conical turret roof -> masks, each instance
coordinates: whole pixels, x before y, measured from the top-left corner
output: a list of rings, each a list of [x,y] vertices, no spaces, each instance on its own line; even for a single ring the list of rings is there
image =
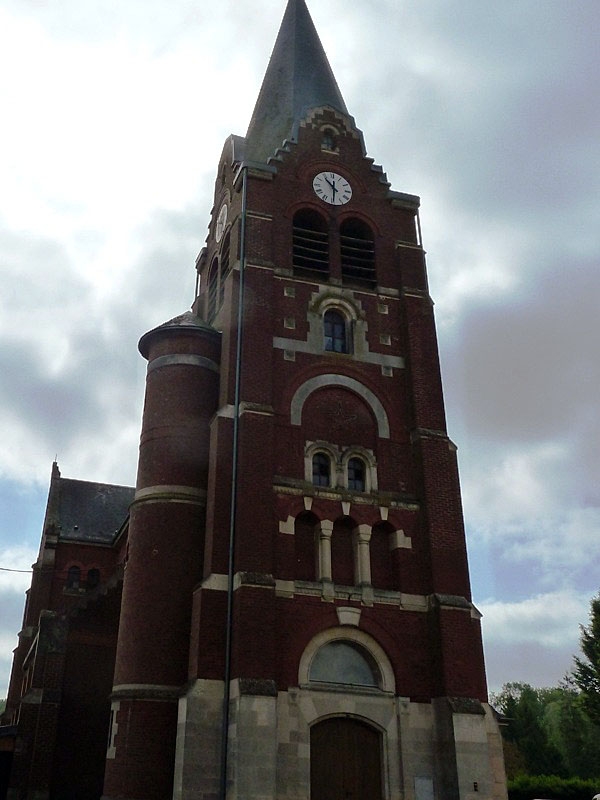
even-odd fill
[[[288,4],[246,136],[246,158],[251,161],[266,162],[282,144],[284,140],[293,138],[294,128],[310,108],[328,105],[348,115],[345,104],[324,50],[304,0],[288,0]]]
[[[198,316],[192,311],[188,311],[180,315],[145,333],[141,338],[138,344],[138,349],[144,358],[148,358],[150,345],[156,336],[170,336],[177,335],[183,332],[190,333],[207,334],[217,336],[221,335],[216,329]]]

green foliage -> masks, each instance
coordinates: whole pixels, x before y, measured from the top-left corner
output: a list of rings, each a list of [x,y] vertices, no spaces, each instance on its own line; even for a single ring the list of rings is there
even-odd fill
[[[568,775],[583,778],[593,778],[600,775],[600,729],[591,720],[586,711],[582,696],[569,682],[562,687],[553,691],[553,696],[549,697],[544,710],[544,725],[550,742],[560,753]]]
[[[509,800],[535,800],[535,798],[549,798],[553,800],[590,800],[598,791],[599,781],[576,778],[562,779],[556,776],[536,776],[522,775],[508,781],[508,792]]]
[[[507,771],[509,778],[522,771],[530,775],[552,774],[567,777],[567,770],[560,752],[550,739],[544,723],[545,705],[540,695],[541,691],[523,683],[506,684],[501,693],[492,700],[506,718],[506,724],[502,732],[505,739],[515,745],[521,757],[521,762],[516,761],[515,768],[519,771],[512,774]]]
[[[4,711],[6,706],[6,699],[4,699],[0,698],[0,713],[1,715]]]
[[[589,800],[600,791],[600,594],[591,600],[589,624],[581,627],[581,657],[575,657],[574,670],[559,687],[537,689],[525,683],[510,683],[505,685],[500,693],[492,696],[491,703],[503,714],[505,721],[502,730],[510,800],[533,800],[538,797],[553,800]]]
[[[503,739],[503,749],[505,768],[506,774],[509,778],[525,774],[526,772],[526,767],[525,760],[518,746],[515,742]]]
[[[565,779],[570,778],[589,779],[600,775],[600,730],[590,719],[586,712],[581,694],[577,692],[572,683],[567,682],[560,687],[536,689],[525,683],[512,683],[504,686],[502,692],[491,699],[507,720],[501,732],[505,741],[505,762],[508,779],[524,776],[552,775]],[[537,792],[534,797],[547,797],[549,795]]]
[[[600,726],[600,594],[591,600],[590,615],[590,621],[588,626],[581,626],[581,637],[580,642],[583,658],[575,657],[575,666],[572,676],[575,683],[581,691],[584,707],[590,719]]]

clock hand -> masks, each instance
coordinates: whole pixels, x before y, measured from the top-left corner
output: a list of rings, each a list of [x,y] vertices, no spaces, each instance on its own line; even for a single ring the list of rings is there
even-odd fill
[[[335,197],[336,193],[338,190],[335,183],[335,178],[332,178],[332,180],[330,183],[331,188],[332,188],[333,198],[335,201]]]

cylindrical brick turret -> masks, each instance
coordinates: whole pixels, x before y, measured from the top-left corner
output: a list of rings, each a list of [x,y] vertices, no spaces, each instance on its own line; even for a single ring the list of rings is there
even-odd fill
[[[131,507],[128,542],[112,701],[112,725],[107,758],[104,797],[155,800],[171,799],[177,716],[177,702],[181,687],[186,682],[193,588],[202,576],[209,447],[209,423],[218,406],[220,334],[190,311],[144,335],[139,344],[141,354],[149,360],[135,499]]]

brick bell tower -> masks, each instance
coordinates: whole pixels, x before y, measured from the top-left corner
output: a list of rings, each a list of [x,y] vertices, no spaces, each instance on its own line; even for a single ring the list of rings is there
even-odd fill
[[[197,261],[198,289],[192,311],[144,335],[139,348],[149,362],[136,498],[131,515],[105,786],[105,798],[284,800],[449,800],[506,798],[500,736],[487,700],[479,615],[472,605],[455,449],[446,430],[432,302],[428,290],[416,196],[392,190],[381,167],[367,157],[363,138],[345,104],[303,0],[289,1],[247,135],[227,139],[219,165],[209,235]]]

